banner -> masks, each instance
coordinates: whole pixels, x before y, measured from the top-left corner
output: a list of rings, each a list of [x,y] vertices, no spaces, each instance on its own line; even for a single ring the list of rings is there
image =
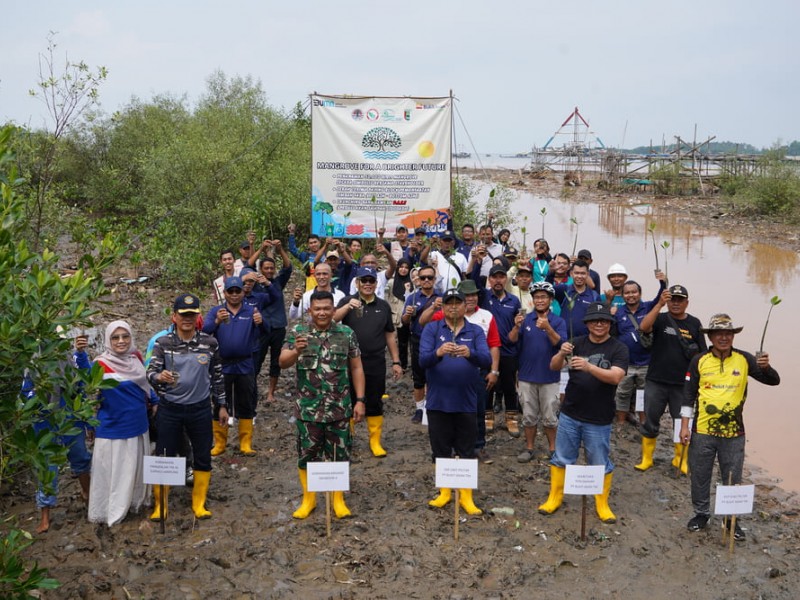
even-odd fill
[[[376,98],[312,95],[312,232],[324,237],[368,238],[377,236],[377,229],[385,228],[389,237],[393,237],[396,226],[403,224],[411,232],[418,227],[425,227],[430,234],[448,229],[446,211],[450,201],[451,98]]]

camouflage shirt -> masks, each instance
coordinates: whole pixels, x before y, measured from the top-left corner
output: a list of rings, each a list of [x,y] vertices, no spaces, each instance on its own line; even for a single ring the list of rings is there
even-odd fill
[[[341,324],[332,323],[328,330],[321,331],[308,324],[297,324],[288,331],[283,347],[287,349],[295,349],[295,340],[298,335],[307,335],[308,346],[299,356],[296,364],[297,372],[297,394],[294,415],[297,419],[315,422],[332,422],[350,418],[353,404],[350,394],[349,359],[360,356],[360,350],[353,330]]]

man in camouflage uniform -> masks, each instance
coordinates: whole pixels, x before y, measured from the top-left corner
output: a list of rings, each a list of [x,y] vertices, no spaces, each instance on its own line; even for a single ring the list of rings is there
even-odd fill
[[[305,519],[316,507],[316,494],[307,490],[307,462],[321,460],[348,461],[351,442],[349,420],[352,416],[357,424],[365,415],[365,382],[358,344],[353,330],[346,326],[333,322],[334,308],[333,295],[326,291],[315,291],[310,298],[311,324],[297,324],[287,334],[279,360],[282,370],[297,364],[297,396],[294,411],[298,433],[298,462],[299,476],[303,490],[303,502],[293,514],[294,518]],[[351,514],[344,501],[343,491],[333,493],[333,507],[337,518],[344,518]],[[353,400],[350,394],[350,381],[357,397]]]

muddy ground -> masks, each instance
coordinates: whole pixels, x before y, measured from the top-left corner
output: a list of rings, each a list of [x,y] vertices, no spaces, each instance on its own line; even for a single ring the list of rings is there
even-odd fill
[[[297,477],[294,427],[290,424],[292,371],[281,376],[277,403],[260,405],[253,444],[259,455],[247,458],[230,449],[215,461],[207,506],[213,513],[211,520],[194,521],[190,505],[191,488],[172,489],[166,535],[143,514],[131,514],[115,528],[87,523],[76,481],[65,477],[50,531],[37,537],[28,554],[63,584],[59,590],[41,593],[41,598],[191,598],[525,598],[552,595],[568,598],[796,599],[800,588],[800,505],[796,496],[783,491],[762,474],[748,471],[745,480],[757,483],[755,511],[740,521],[748,536],[731,555],[722,543],[718,518],[705,531],[690,534],[684,525],[692,515],[687,478],[677,478],[670,464],[672,443],[660,438],[654,468],[642,474],[632,468],[639,460],[639,436],[630,424],[613,433],[612,458],[616,465],[611,505],[619,520],[610,526],[597,520],[590,498],[586,541],[580,540],[581,498],[570,495],[556,514],[542,517],[535,508],[546,499],[550,485],[543,438],[537,438],[537,459],[525,465],[515,460],[524,443],[500,429],[490,436],[487,447],[495,461],[481,467],[475,499],[485,515],[461,519],[459,541],[454,541],[452,504],[442,511],[426,507],[436,492],[426,429],[409,421],[412,411],[410,376],[389,385],[384,441],[389,456],[380,460],[370,455],[364,424],[358,428],[351,471],[351,492],[345,496],[354,517],[332,523],[332,537],[326,538],[324,499],[304,522],[291,519],[301,495]],[[163,325],[163,310],[178,292],[157,281],[135,286],[116,286],[113,303],[99,323],[121,316],[131,318],[140,345]],[[32,532],[38,520],[31,482],[21,481],[0,498],[6,525],[15,523]],[[729,223],[725,208],[714,200],[664,200],[687,214],[703,203],[718,211],[710,224]],[[559,191],[560,181],[526,181],[527,190]],[[576,200],[606,199],[607,194],[579,188]],[[796,233],[773,230],[771,237],[797,243]],[[491,508],[512,508],[515,514],[492,515]]]

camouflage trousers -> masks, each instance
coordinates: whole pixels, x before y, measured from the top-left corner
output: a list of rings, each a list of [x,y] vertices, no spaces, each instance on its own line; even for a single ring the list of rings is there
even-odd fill
[[[298,457],[298,469],[306,469],[307,462],[315,462],[328,460],[333,461],[349,461],[350,451],[352,444],[352,438],[348,419],[325,423],[297,420],[296,424],[298,433],[297,439]]]

